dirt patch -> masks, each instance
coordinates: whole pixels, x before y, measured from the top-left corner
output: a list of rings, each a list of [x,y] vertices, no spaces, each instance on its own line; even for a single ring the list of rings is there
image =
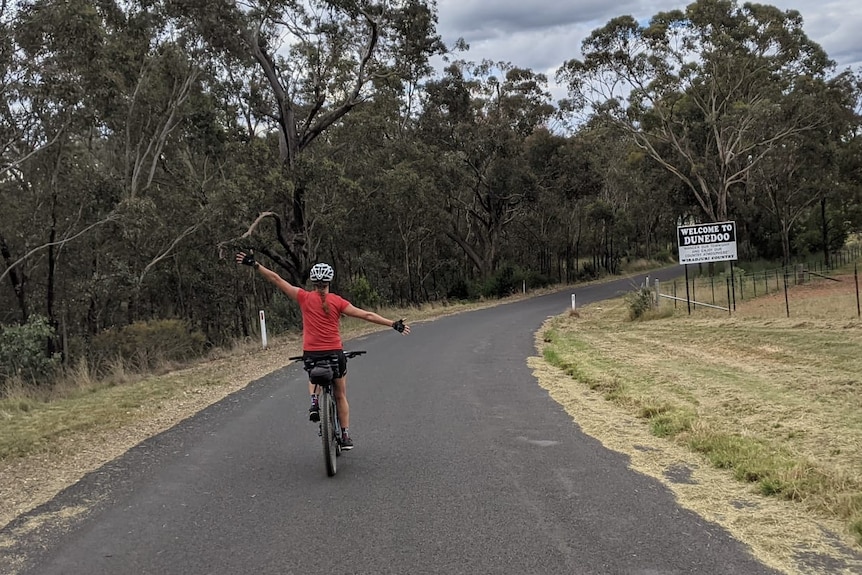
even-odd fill
[[[755,298],[740,299],[738,295],[736,317],[765,317],[780,318],[786,315],[789,307],[790,317],[803,319],[842,318],[849,320],[858,320],[857,294],[856,281],[853,275],[834,276],[834,281],[818,278],[800,285],[789,285],[787,300],[783,289],[766,295],[760,295]]]

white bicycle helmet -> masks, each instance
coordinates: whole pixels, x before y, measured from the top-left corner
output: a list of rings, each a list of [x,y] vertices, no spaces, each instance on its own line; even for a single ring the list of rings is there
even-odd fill
[[[309,278],[313,282],[331,282],[334,277],[334,271],[332,267],[325,263],[316,263],[311,269]]]

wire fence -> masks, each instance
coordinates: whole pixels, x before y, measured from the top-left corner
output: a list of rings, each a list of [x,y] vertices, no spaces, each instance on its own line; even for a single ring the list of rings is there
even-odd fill
[[[838,308],[838,314],[862,318],[862,307],[860,297],[858,261],[862,256],[862,246],[851,246],[832,254],[830,263],[814,260],[783,267],[749,272],[735,264],[729,267],[731,271],[717,275],[690,274],[688,280],[682,279],[660,284],[657,279],[654,286],[655,304],[660,307],[671,304],[677,309],[686,309],[690,314],[702,308],[732,314],[737,311],[737,307],[760,298],[783,299],[783,313],[791,317],[795,302],[819,298],[828,300],[831,308]]]

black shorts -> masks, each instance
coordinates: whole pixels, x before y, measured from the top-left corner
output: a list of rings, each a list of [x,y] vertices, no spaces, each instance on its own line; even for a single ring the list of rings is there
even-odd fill
[[[304,370],[309,371],[315,366],[315,359],[318,366],[324,364],[318,360],[322,359],[329,359],[328,364],[333,371],[333,378],[343,378],[347,373],[347,358],[342,350],[331,350],[327,351],[303,351]]]

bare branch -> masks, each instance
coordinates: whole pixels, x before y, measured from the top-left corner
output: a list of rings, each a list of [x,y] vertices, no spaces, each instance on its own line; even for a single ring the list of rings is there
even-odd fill
[[[7,164],[0,167],[0,179],[6,173],[17,168],[21,164],[25,162],[34,155],[50,147],[56,143],[69,125],[71,121],[66,121],[59,129],[51,140],[44,144],[36,147],[21,157],[13,160]]]
[[[145,277],[152,268],[168,256],[175,247],[186,237],[192,234],[200,227],[201,223],[197,223],[190,226],[180,233],[163,252],[153,259],[143,270],[138,278],[137,282],[139,286],[142,284]]]
[[[156,133],[148,136],[146,128],[149,127],[151,121],[158,120],[150,116],[138,142],[134,165],[128,184],[130,197],[136,197],[139,192],[148,188],[152,183],[162,152],[170,135],[180,123],[178,112],[191,95],[192,87],[200,72],[197,68],[191,67],[181,83],[175,82],[171,94],[167,103],[168,111]],[[127,127],[127,147],[126,154],[128,159],[131,149],[130,140],[131,120]],[[149,163],[146,182],[141,186],[140,179],[146,162]],[[136,96],[143,82],[143,76],[136,86],[130,109],[134,108]],[[146,138],[146,149],[140,151]],[[142,73],[149,67],[145,62]]]
[[[296,148],[296,139],[294,113],[293,107],[288,97],[287,91],[278,74],[274,60],[261,44],[260,33],[260,27],[249,34],[247,41],[251,48],[253,56],[263,70],[278,105],[279,113],[276,119],[280,126],[283,143],[281,150],[281,160],[292,167],[295,161],[293,155]]]
[[[239,244],[244,240],[251,237],[257,229],[260,224],[266,219],[271,218],[275,221],[277,238],[282,245],[286,245],[286,240],[283,236],[281,218],[276,212],[268,211],[259,214],[249,227],[246,232],[237,238],[219,243],[219,254],[221,258],[225,257],[225,249],[234,247]]]
[[[362,88],[366,85],[370,78],[367,74],[367,68],[379,39],[379,24],[368,12],[363,10],[362,13],[370,29],[370,34],[361,59],[354,84],[349,96],[337,107],[322,117],[304,133],[299,143],[302,148],[316,138],[331,125],[345,115],[361,101],[360,96]]]
[[[116,216],[112,214],[105,218],[88,226],[74,235],[57,241],[44,244],[33,249],[7,267],[5,271],[0,276],[0,281],[4,280],[11,271],[35,254],[52,246],[61,246],[78,238],[94,228],[116,220]]]
[[[173,99],[170,104],[170,112],[162,127],[161,131],[155,140],[155,147],[152,153],[150,170],[144,189],[148,188],[152,183],[158,163],[169,136],[179,124],[179,118],[177,118],[177,111],[188,99],[191,94],[192,87],[198,75],[198,69],[192,68],[179,88],[175,86],[172,95]]]

